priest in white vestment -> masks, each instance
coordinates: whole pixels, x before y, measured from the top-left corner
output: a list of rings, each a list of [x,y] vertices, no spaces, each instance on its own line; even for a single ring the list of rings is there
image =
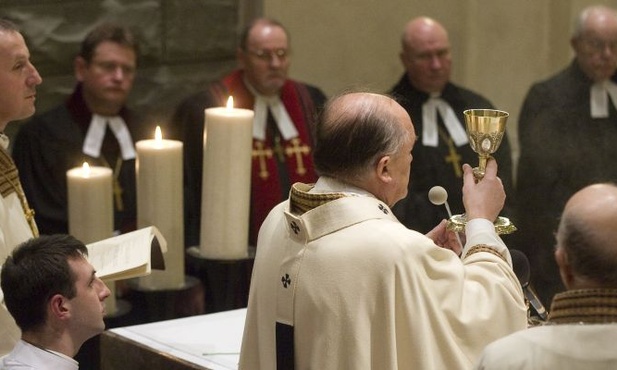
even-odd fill
[[[568,291],[556,294],[552,301],[548,324],[515,333],[490,344],[483,352],[476,369],[498,370],[532,369],[537,370],[572,369],[612,370],[617,369],[617,286],[617,191],[617,185],[604,183],[587,186],[573,195],[565,206],[556,235],[557,245],[554,255],[563,282]]]
[[[289,200],[280,204],[271,212],[260,230],[240,359],[240,369],[470,369],[485,344],[527,326],[526,308],[520,283],[513,272],[508,250],[496,233],[492,222],[503,208],[505,196],[495,160],[490,160],[484,179],[475,184],[471,167],[464,164],[464,202],[468,221],[465,232],[466,245],[462,248],[453,232],[445,231],[445,220],[426,236],[406,228],[393,216],[390,207],[406,195],[416,135],[410,117],[400,105],[386,96],[366,93],[349,93],[331,100],[318,123],[314,161],[321,177],[315,185],[294,184]]]
[[[0,266],[16,245],[31,238],[38,233],[33,217],[33,213],[29,208],[19,180],[18,173],[8,151],[9,139],[3,132],[9,122],[26,118],[34,114],[35,87],[43,81],[36,69],[29,61],[30,54],[23,38],[14,24],[0,18]],[[11,350],[20,337],[20,332],[13,319],[2,302],[4,297],[0,288],[0,357]]]

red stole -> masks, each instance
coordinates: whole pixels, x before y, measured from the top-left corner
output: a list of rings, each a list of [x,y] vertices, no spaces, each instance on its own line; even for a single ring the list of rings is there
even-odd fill
[[[309,129],[315,114],[315,107],[306,88],[301,84],[287,80],[281,91],[281,99],[300,136],[287,140],[282,139],[281,144],[290,185],[297,182],[312,183],[316,181],[317,177],[314,169],[312,155],[312,137]],[[271,209],[283,200],[276,154],[274,148],[273,138],[269,134],[264,141],[253,139],[250,230],[249,235],[249,243],[255,246],[259,229]],[[236,71],[223,79],[221,90],[214,93],[219,96],[218,100],[222,102],[226,101],[229,94],[234,97],[234,106],[241,108],[253,109],[254,103],[254,97],[246,87],[242,77],[242,71]]]

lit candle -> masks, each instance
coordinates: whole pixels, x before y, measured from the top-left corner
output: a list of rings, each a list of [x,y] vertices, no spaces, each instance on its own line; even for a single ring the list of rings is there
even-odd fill
[[[214,259],[238,259],[248,257],[248,236],[250,201],[252,134],[252,124],[254,113],[250,110],[233,108],[233,100],[230,96],[227,107],[205,108],[202,196],[200,243],[200,250],[203,257]]]
[[[106,239],[113,236],[114,225],[113,204],[112,170],[110,168],[89,166],[85,161],[83,166],[74,168],[67,171],[67,185],[69,233],[79,240],[86,244]],[[111,292],[110,296],[105,301],[107,315],[113,315],[117,309],[117,305],[115,293],[115,283],[105,281]]]
[[[136,142],[136,150],[137,154],[136,163],[137,211],[138,228],[155,225],[168,242],[168,252],[164,255],[166,267],[165,271],[153,270],[151,275],[141,278],[139,283],[142,288],[153,289],[174,289],[182,287],[184,283],[184,233],[183,200],[183,143],[175,140],[163,140],[160,127],[156,127],[155,140],[144,140]]]

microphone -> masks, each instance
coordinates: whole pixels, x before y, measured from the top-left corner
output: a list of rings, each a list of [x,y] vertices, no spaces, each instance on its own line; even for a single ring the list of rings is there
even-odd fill
[[[530,265],[528,259],[524,253],[515,249],[511,249],[510,254],[512,258],[513,270],[521,285],[525,296],[532,306],[540,318],[545,322],[548,318],[548,313],[539,298],[530,285]]]
[[[448,195],[447,191],[443,187],[439,186],[433,186],[428,193],[428,197],[431,203],[435,205],[440,205],[444,204],[447,211],[449,217],[452,218],[452,214],[449,205],[447,201]],[[457,238],[458,242],[462,249],[464,248],[459,235],[457,232],[455,234]]]

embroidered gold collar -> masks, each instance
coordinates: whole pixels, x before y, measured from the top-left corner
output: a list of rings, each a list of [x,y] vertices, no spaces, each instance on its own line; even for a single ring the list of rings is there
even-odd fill
[[[347,195],[343,193],[308,193],[314,186],[314,184],[309,185],[307,184],[297,183],[292,186],[290,194],[290,210],[293,214],[300,215],[329,202],[335,200],[345,197]]]
[[[580,290],[572,290],[557,294],[554,298],[551,306],[551,310],[549,322],[555,324],[579,323],[583,324],[602,323],[617,323],[617,289],[582,289]]]

